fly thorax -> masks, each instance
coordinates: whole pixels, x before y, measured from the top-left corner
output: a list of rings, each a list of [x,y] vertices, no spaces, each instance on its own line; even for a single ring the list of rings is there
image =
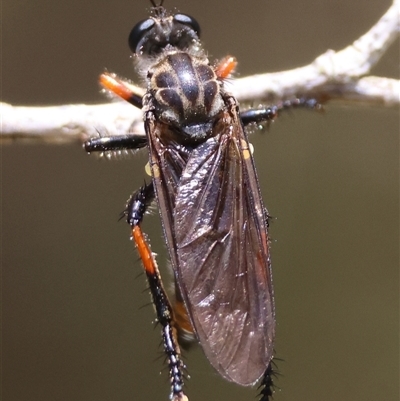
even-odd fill
[[[214,118],[223,107],[223,102],[221,94],[221,85],[214,71],[210,66],[207,59],[194,57],[185,52],[176,52],[168,54],[155,66],[149,71],[149,90],[153,97],[157,118],[166,123],[174,126],[191,139],[199,139],[207,137],[211,131]]]

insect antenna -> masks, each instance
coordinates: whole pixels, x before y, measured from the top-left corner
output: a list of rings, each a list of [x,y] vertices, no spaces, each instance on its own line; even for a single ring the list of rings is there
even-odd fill
[[[154,0],[150,0],[154,8],[161,7],[163,4],[164,0],[161,0],[159,4],[157,5]]]
[[[161,0],[159,4],[156,4],[154,0],[150,0],[153,6],[153,11],[156,17],[161,17],[165,14],[165,10],[163,7],[164,0]]]

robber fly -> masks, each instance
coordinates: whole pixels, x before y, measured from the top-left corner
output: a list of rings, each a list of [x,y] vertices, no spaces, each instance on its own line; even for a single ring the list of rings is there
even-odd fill
[[[225,379],[244,386],[253,385],[262,378],[262,400],[268,400],[272,392],[272,362],[275,333],[275,312],[268,235],[268,214],[262,200],[252,154],[244,126],[272,120],[280,109],[296,105],[304,105],[314,107],[314,103],[297,99],[279,106],[240,112],[237,100],[224,89],[224,81],[236,67],[236,60],[228,56],[215,65],[211,65],[199,40],[200,27],[194,18],[183,14],[170,14],[160,5],[152,1],[152,13],[149,18],[136,24],[129,35],[129,43],[138,71],[147,82],[147,91],[143,97],[126,82],[109,73],[101,75],[101,83],[107,89],[143,110],[146,137],[133,134],[114,137],[93,138],[85,143],[87,152],[148,147],[152,181],[131,196],[125,213],[132,232],[132,237],[143,263],[162,333],[163,344],[168,363],[171,386],[171,400],[188,400],[183,390],[184,368],[180,353],[179,341],[191,335],[199,341],[210,363]],[[156,262],[141,228],[142,217],[155,198],[157,202],[175,281],[175,302],[171,302],[166,294]]]

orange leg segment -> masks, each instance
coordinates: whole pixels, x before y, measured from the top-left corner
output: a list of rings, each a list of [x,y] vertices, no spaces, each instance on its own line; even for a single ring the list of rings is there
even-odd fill
[[[227,56],[221,60],[218,64],[215,69],[215,72],[218,78],[223,79],[227,78],[235,69],[237,65],[237,62],[235,57],[229,56]]]
[[[140,88],[135,87],[132,85],[130,85],[117,77],[116,74],[111,74],[106,72],[100,75],[99,83],[106,89],[110,91],[119,97],[127,101],[133,105],[138,108],[142,108],[142,98],[143,94]]]
[[[134,226],[132,229],[132,237],[135,243],[141,259],[147,275],[155,275],[158,273],[158,269],[156,265],[151,251],[145,239],[140,226]]]

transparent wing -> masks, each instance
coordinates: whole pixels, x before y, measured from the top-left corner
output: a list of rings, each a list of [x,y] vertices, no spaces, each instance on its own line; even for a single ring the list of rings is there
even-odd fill
[[[150,162],[154,186],[158,204],[162,220],[163,229],[173,268],[176,271],[177,260],[175,239],[173,230],[174,224],[173,222],[176,197],[180,179],[191,151],[170,138],[174,136],[173,131],[166,125],[153,120],[148,120],[145,124],[145,128],[147,133],[150,152]]]
[[[210,362],[223,377],[242,385],[253,385],[264,373],[272,356],[275,331],[274,306],[267,233],[266,211],[262,203],[252,157],[249,151],[248,142],[235,110],[227,110],[214,128],[218,134],[193,150],[182,173],[176,193],[172,227],[176,257],[176,273],[180,288],[197,335]]]

